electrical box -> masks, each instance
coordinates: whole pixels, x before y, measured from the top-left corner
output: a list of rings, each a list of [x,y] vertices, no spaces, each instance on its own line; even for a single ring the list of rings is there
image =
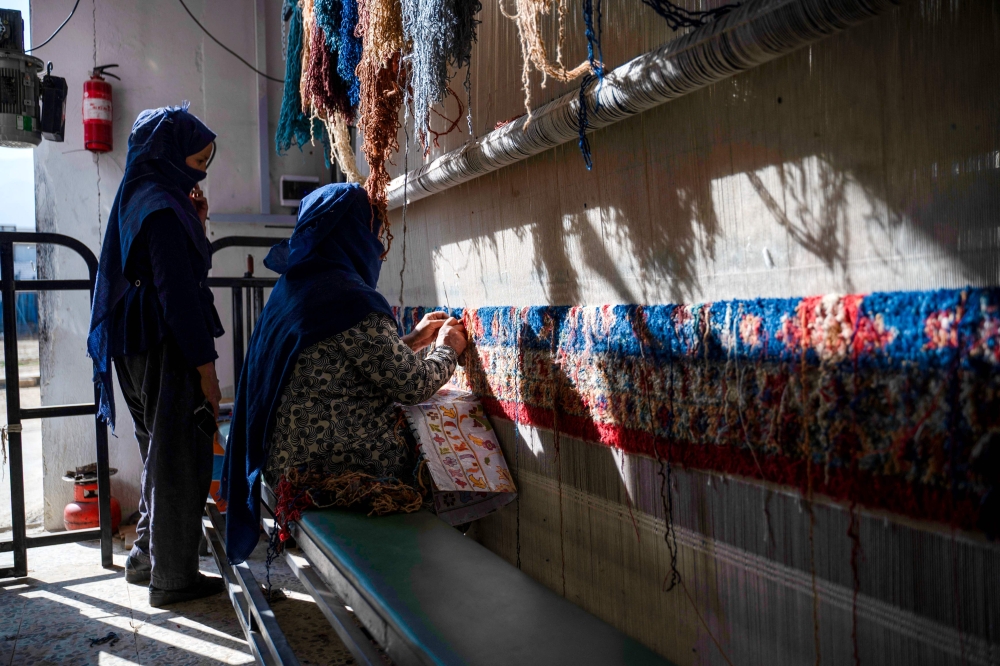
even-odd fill
[[[295,176],[285,175],[280,177],[280,206],[297,207],[301,204],[301,200],[310,193],[319,187],[319,178],[314,176]]]

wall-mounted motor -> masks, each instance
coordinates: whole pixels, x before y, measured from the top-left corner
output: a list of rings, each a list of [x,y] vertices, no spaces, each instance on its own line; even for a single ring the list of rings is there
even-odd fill
[[[51,63],[43,80],[38,78],[44,66],[44,61],[24,53],[23,34],[23,20],[19,11],[0,8],[0,147],[27,148],[39,145],[43,137],[53,141],[62,141],[64,135],[66,94],[68,89],[64,78],[51,76]]]

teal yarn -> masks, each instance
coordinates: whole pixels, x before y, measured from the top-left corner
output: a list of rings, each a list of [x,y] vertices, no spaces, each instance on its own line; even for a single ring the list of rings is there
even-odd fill
[[[289,22],[285,79],[282,102],[275,140],[277,155],[284,155],[293,143],[300,148],[311,140],[312,134],[309,120],[302,112],[301,94],[299,88],[301,76],[301,56],[303,45],[303,27],[301,7],[295,4]]]
[[[324,31],[327,47],[331,53],[338,53],[340,49],[340,27],[342,19],[342,5],[340,0],[315,0],[314,13],[316,25]]]
[[[302,111],[302,101],[299,87],[301,75],[301,56],[303,45],[303,25],[301,8],[295,4],[289,18],[285,79],[281,109],[275,137],[277,155],[284,155],[293,144],[298,146],[300,150],[315,137],[320,137],[326,167],[330,167],[330,152],[329,141],[320,120],[311,121]]]

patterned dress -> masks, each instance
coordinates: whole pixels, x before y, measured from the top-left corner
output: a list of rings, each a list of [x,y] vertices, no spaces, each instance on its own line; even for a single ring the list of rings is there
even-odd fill
[[[273,488],[286,469],[307,466],[309,471],[330,475],[359,471],[379,477],[410,478],[415,462],[408,441],[400,428],[395,403],[415,404],[425,401],[450,379],[457,365],[457,355],[451,347],[436,347],[421,359],[398,337],[394,321],[384,314],[372,313],[353,328],[322,341],[300,352],[292,376],[282,393],[273,432],[265,478]]]

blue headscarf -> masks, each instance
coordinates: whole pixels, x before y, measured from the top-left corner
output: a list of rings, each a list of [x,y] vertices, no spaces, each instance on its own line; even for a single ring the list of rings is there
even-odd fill
[[[94,381],[100,386],[99,417],[115,428],[115,409],[109,343],[110,315],[129,287],[124,271],[132,244],[140,232],[145,219],[155,211],[173,209],[206,266],[211,267],[211,249],[196,211],[188,195],[192,188],[207,176],[205,172],[186,166],[185,157],[198,153],[215,140],[216,136],[202,121],[187,111],[187,103],[181,106],[146,110],[140,113],[131,131],[124,175],[113,203],[102,248],[95,290],[87,347],[95,367]]]
[[[267,459],[270,438],[283,389],[288,382],[300,351],[354,326],[373,311],[393,316],[389,304],[376,289],[381,267],[382,245],[378,238],[380,223],[363,188],[355,184],[333,184],[321,187],[303,199],[295,228],[290,238],[272,247],[263,264],[281,275],[264,308],[252,334],[237,391],[220,489],[227,502],[227,552],[230,563],[244,562],[259,541],[259,506],[261,473]]]

